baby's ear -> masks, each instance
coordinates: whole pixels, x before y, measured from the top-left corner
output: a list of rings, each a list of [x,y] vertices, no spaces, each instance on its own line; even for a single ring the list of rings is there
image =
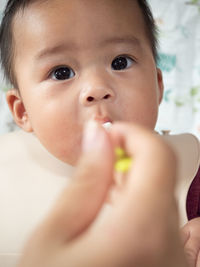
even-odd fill
[[[17,125],[27,132],[32,132],[33,130],[27,113],[23,102],[19,92],[17,89],[12,89],[8,91],[6,95],[6,99],[10,110]]]
[[[157,69],[157,79],[159,91],[159,104],[161,103],[163,95],[164,89],[163,79],[162,72],[158,67]]]

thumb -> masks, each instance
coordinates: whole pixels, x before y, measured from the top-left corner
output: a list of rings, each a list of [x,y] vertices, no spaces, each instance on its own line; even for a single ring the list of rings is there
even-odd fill
[[[55,235],[54,238],[62,239],[66,242],[74,238],[82,232],[92,223],[106,199],[109,188],[112,182],[114,157],[113,150],[108,134],[103,127],[99,125],[96,122],[92,121],[88,123],[84,132],[83,143],[83,154],[78,165],[75,176],[69,186],[64,191],[58,200],[52,212],[49,217],[45,227],[46,230],[51,237],[50,240],[52,240],[52,235]]]

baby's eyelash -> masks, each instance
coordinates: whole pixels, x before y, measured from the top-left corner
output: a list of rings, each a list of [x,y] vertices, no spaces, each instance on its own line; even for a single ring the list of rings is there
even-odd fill
[[[137,62],[133,58],[127,55],[120,55],[116,57],[115,57],[112,62],[111,65],[112,69],[116,71],[118,71],[130,68],[134,62]]]
[[[51,70],[48,76],[51,79],[60,81],[58,80],[66,80],[70,79],[75,76],[75,73],[73,69],[68,66],[63,66],[63,65],[61,66],[57,66],[52,69],[54,70]]]

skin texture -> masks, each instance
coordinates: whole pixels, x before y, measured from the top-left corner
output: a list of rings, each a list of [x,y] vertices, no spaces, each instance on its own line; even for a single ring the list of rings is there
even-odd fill
[[[176,178],[176,160],[172,151],[158,136],[143,128],[122,123],[114,125],[109,133],[97,125],[91,133],[91,129],[85,131],[84,140],[84,152],[78,165],[76,174],[71,183],[61,195],[54,207],[47,217],[36,230],[29,241],[24,251],[19,267],[63,267],[67,266],[86,267],[100,267],[104,266],[115,267],[128,267],[132,266],[151,267],[187,267],[184,256],[179,233],[177,208],[174,193]],[[112,184],[114,156],[113,151],[113,143],[121,143],[126,152],[135,159],[130,171],[127,175],[127,179],[120,191]],[[102,213],[100,208],[104,205],[107,196],[111,190],[115,191],[115,198],[111,205],[108,213]],[[155,166],[155,157],[159,163]],[[156,218],[151,214],[156,214]]]
[[[77,0],[71,1],[61,0],[41,1],[37,1],[15,16],[13,27],[15,46],[14,67],[19,90],[10,90],[7,95],[7,101],[17,124],[26,131],[34,133],[49,152],[61,160],[72,165],[76,164],[80,154],[83,126],[88,120],[92,118],[101,123],[107,121],[124,121],[141,124],[153,130],[157,119],[158,107],[162,97],[163,87],[161,71],[156,68],[149,42],[147,38],[142,15],[136,1],[126,0]],[[62,80],[55,80],[55,75],[51,73],[59,66],[64,66],[72,69],[70,79]],[[128,65],[125,69],[117,70],[112,68],[112,61],[120,55],[127,58]]]

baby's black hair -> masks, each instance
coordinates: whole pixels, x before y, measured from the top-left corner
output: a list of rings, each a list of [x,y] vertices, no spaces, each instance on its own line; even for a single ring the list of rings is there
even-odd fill
[[[14,55],[14,43],[12,29],[12,24],[14,16],[21,10],[23,11],[25,8],[33,2],[40,1],[48,1],[46,0],[8,0],[3,16],[0,28],[0,58],[2,67],[4,71],[4,75],[7,81],[12,84],[16,88],[18,88],[17,81],[14,71],[13,65]],[[155,62],[157,62],[158,56],[158,49],[157,30],[151,10],[147,0],[132,0],[137,1],[140,8],[142,12],[145,24],[146,32],[151,47]]]

